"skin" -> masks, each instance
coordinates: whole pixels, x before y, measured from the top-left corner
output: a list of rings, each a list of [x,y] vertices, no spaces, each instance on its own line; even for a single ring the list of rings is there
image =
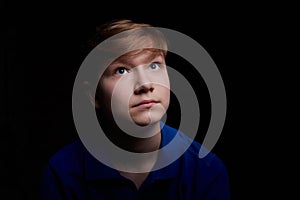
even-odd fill
[[[111,122],[110,132],[116,134],[116,143],[127,150],[140,153],[158,150],[161,142],[160,122],[169,105],[170,99],[170,89],[169,79],[166,67],[165,58],[161,51],[156,51],[144,50],[133,54],[122,56],[109,65],[101,77],[98,85],[99,89],[101,102],[96,100],[96,107],[101,109],[105,114],[106,119]],[[114,108],[117,112],[118,119],[125,123],[133,123],[140,127],[147,127],[146,131],[141,131],[139,137],[135,137],[129,136],[117,127],[113,122],[112,107],[111,109],[112,99]],[[134,182],[138,189],[149,173],[136,173],[120,172],[120,174],[128,178]],[[152,167],[157,159],[153,157],[142,163]],[[136,167],[146,167],[141,165]]]
[[[132,121],[139,126],[145,126],[159,122],[167,109],[170,101],[169,79],[165,64],[165,60],[162,54],[158,52],[154,53],[150,51],[143,51],[136,55],[122,57],[113,62],[106,70],[100,80],[100,84],[102,97],[102,104],[107,112],[112,112],[111,107],[111,103],[113,92],[115,102],[114,106],[118,106],[117,110],[124,120]],[[150,106],[151,102],[147,105],[138,105],[145,100],[154,100],[155,102]],[[128,118],[128,111],[131,119]]]
[[[97,103],[104,109],[106,113],[112,113],[111,104],[113,95],[113,105],[118,114],[118,118],[128,123],[132,121],[139,126],[144,126],[158,124],[168,108],[170,99],[169,80],[164,57],[161,52],[154,52],[147,50],[132,55],[121,57],[108,66],[100,80],[100,84],[101,102]],[[142,102],[144,101],[151,101],[149,102]]]

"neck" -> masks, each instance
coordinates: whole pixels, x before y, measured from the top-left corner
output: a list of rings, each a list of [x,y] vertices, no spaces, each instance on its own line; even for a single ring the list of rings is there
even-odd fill
[[[104,122],[102,128],[106,131],[104,131],[107,137],[116,145],[125,150],[137,153],[145,153],[154,151],[159,149],[161,141],[161,136],[160,123],[158,122],[147,127],[143,133],[140,134],[147,135],[151,135],[150,137],[144,138],[136,137],[132,136],[129,134],[124,132],[114,123],[109,122],[111,123]]]
[[[161,134],[160,127],[158,128],[154,127],[149,131],[153,131],[151,135],[153,135],[153,136],[146,138],[128,137],[128,135],[127,134],[126,138],[121,138],[124,140],[119,140],[119,144],[120,144],[122,148],[125,148],[130,151],[138,153],[145,153],[155,151],[159,149],[161,141]]]

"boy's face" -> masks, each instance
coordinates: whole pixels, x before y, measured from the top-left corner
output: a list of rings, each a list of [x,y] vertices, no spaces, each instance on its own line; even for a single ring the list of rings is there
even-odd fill
[[[169,106],[170,96],[170,88],[169,79],[165,63],[165,59],[161,51],[157,51],[144,50],[138,53],[126,55],[119,58],[109,65],[103,74],[98,85],[100,94],[99,93],[100,98],[98,104],[105,112],[112,113],[112,109],[111,106],[113,106],[113,110],[117,112],[118,118],[127,121],[131,118],[135,124],[142,126],[153,124],[160,121]]]

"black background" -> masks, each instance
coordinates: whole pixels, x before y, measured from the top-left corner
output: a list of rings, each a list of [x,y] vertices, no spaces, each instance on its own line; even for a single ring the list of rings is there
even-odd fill
[[[270,127],[274,127],[274,121],[269,125],[270,114],[273,109],[272,95],[276,87],[270,83],[274,77],[274,65],[271,69],[269,59],[277,56],[269,53],[275,46],[273,40],[278,30],[277,26],[281,19],[276,12],[270,12],[269,6],[255,5],[226,5],[230,9],[225,9],[224,5],[198,5],[175,3],[163,7],[157,2],[142,2],[131,5],[121,5],[117,2],[101,4],[80,3],[18,3],[11,1],[2,3],[4,34],[1,43],[1,128],[1,151],[4,155],[1,159],[1,179],[0,198],[6,196],[10,199],[38,199],[38,193],[41,169],[52,154],[77,137],[72,116],[71,99],[73,83],[78,69],[86,54],[82,50],[86,41],[95,32],[95,27],[109,20],[119,18],[128,18],[138,22],[145,22],[156,26],[174,29],[191,37],[204,47],[216,64],[221,74],[226,88],[228,105],[225,125],[219,140],[213,150],[224,162],[228,169],[231,186],[232,199],[267,197],[277,193],[276,189],[280,184],[273,184],[282,176],[273,172],[276,158],[280,157],[281,151],[268,146],[276,135]],[[208,122],[204,120],[203,131]],[[195,78],[191,77],[190,80],[195,82]],[[198,135],[200,141],[203,136]]]

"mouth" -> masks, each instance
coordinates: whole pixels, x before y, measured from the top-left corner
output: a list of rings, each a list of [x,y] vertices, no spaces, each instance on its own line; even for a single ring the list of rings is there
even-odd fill
[[[135,108],[150,108],[156,104],[160,102],[159,101],[153,100],[144,100],[138,103],[133,105],[132,107]]]

